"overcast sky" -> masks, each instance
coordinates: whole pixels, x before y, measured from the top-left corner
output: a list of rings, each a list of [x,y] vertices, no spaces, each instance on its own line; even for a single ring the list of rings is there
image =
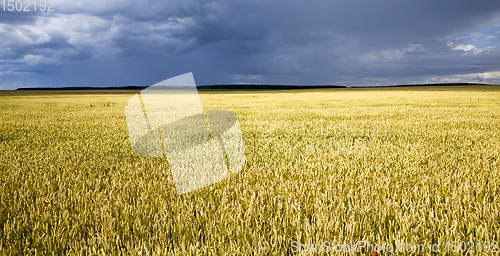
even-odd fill
[[[246,0],[217,0],[213,1],[183,0],[151,1],[124,1],[104,0],[67,1],[55,0],[53,12],[32,11],[28,12],[0,11],[0,89],[46,86],[99,86],[148,85],[184,73],[193,72],[197,85],[239,83],[295,84],[380,85],[394,84],[466,82],[500,83],[500,0],[349,0],[343,1],[321,0],[298,1]]]

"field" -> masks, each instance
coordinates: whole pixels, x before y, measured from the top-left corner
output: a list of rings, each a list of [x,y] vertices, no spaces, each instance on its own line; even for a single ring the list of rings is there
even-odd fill
[[[482,251],[486,253],[485,242],[500,241],[500,86],[447,86],[364,89],[328,89],[276,91],[204,91],[199,93],[205,109],[223,109],[235,112],[238,116],[244,139],[246,162],[241,171],[214,185],[178,196],[165,159],[137,157],[131,151],[124,114],[125,103],[136,91],[48,91],[0,92],[0,254],[15,255],[68,254],[73,255],[273,255],[294,254],[293,244],[356,243],[360,240],[374,244],[425,244],[427,251],[413,254],[430,254],[427,246],[440,242],[440,253],[445,253],[445,242],[457,241],[482,243]]]

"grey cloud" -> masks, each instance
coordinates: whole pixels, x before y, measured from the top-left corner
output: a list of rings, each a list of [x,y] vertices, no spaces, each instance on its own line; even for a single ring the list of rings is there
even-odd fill
[[[53,14],[13,15],[1,17],[0,23],[10,27],[31,26],[38,29],[31,33],[32,41],[8,32],[9,43],[0,52],[0,63],[11,63],[11,67],[0,67],[0,72],[19,70],[26,72],[54,72],[61,78],[59,84],[68,84],[64,77],[76,76],[75,70],[95,79],[81,78],[73,84],[92,83],[99,85],[116,85],[147,82],[184,72],[194,71],[201,79],[200,83],[217,83],[246,82],[319,84],[324,83],[354,83],[402,81],[407,78],[407,83],[432,77],[498,71],[500,60],[498,47],[473,53],[454,49],[448,45],[453,36],[466,34],[485,27],[500,26],[496,21],[500,13],[500,2],[488,0],[470,1],[463,0],[419,1],[386,0],[376,1],[347,0],[339,1],[316,0],[308,1],[235,1],[223,0],[201,1],[96,1],[57,2]],[[35,42],[44,32],[51,38],[45,42]],[[42,60],[25,61],[26,56],[44,56]],[[55,74],[51,79],[43,78],[54,84],[58,84]],[[99,74],[105,64],[109,71]],[[30,39],[30,30],[25,30],[25,36]],[[52,25],[51,20],[65,23]]]
[[[3,11],[3,9],[1,11],[0,19],[0,23],[7,24],[16,24],[14,25],[21,24],[31,24],[36,21],[38,15],[34,14],[30,12],[15,12]],[[3,8],[3,4],[2,7]]]

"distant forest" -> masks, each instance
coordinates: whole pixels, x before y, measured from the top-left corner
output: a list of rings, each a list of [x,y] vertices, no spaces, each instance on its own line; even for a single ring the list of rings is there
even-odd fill
[[[410,84],[400,85],[360,86],[330,85],[279,85],[257,84],[234,84],[212,85],[205,85],[197,86],[197,89],[202,90],[285,90],[308,89],[344,88],[356,88],[379,87],[406,87],[429,86],[452,86],[475,85],[487,85],[489,84],[473,83],[440,83],[438,84]],[[22,88],[18,88],[15,90],[141,90],[150,86],[118,86],[116,87],[42,87]]]

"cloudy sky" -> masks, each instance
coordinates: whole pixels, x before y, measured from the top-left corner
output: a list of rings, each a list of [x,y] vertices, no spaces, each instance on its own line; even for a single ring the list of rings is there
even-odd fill
[[[149,85],[174,76],[192,71],[198,85],[229,83],[309,84],[367,85],[386,84],[468,82],[500,83],[500,1],[496,0],[316,0],[303,1],[243,0],[222,0],[106,1],[100,0],[70,1],[54,0],[54,12],[30,11],[0,11],[0,89],[47,86],[98,86]]]

